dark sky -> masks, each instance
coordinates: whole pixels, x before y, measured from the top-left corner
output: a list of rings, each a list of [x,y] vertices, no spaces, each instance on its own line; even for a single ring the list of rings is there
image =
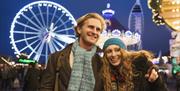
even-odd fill
[[[167,53],[169,50],[169,45],[170,31],[165,27],[167,26],[158,26],[152,22],[152,14],[150,9],[148,8],[146,0],[141,0],[142,8],[143,6],[145,28],[144,31],[143,48],[147,50],[153,51],[155,53],[159,53],[157,52],[162,51],[163,54]],[[38,1],[36,0],[1,0],[0,7],[0,54],[3,55],[7,55],[14,56],[14,50],[11,49],[11,47],[9,35],[10,27],[13,20],[13,19],[18,11],[24,6],[34,1]],[[66,8],[68,10],[69,10],[74,17],[76,19],[82,15],[89,12],[96,12],[101,14],[101,11],[105,9],[106,7],[107,0],[49,0],[60,4]],[[128,25],[128,19],[130,11],[132,7],[135,2],[135,0],[109,0],[109,1],[111,4],[111,8],[115,10],[116,12],[114,16],[116,17],[116,18],[122,25],[127,27]]]

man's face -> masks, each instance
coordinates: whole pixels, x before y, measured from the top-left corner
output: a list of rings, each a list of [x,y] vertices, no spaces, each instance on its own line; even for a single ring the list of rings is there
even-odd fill
[[[79,40],[80,38],[80,45],[87,46],[91,46],[95,44],[98,40],[101,33],[102,27],[101,28],[101,23],[98,19],[92,18],[88,19],[84,22],[84,23],[82,27],[78,28],[78,32],[80,35]]]

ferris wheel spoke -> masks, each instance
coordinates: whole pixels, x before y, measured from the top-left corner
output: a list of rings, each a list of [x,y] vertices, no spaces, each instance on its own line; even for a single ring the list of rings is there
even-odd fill
[[[34,34],[32,35],[36,34],[37,35],[41,33],[37,32],[33,32],[21,31],[14,31],[14,33],[23,34]]]
[[[76,36],[73,34],[60,34],[54,33],[55,36],[61,36],[67,38],[65,37],[70,37],[71,38]],[[73,39],[75,40],[74,37]]]
[[[71,20],[66,20],[65,22],[58,26],[56,27],[59,28],[69,22]]]
[[[64,15],[64,13],[62,13],[60,17],[55,21],[54,26],[55,24],[55,27],[58,22],[58,21],[62,20],[61,19]]]
[[[48,44],[46,42],[46,46],[45,50],[46,48],[45,53],[45,60],[46,60],[48,60]],[[47,61],[46,62],[47,65]]]
[[[55,31],[57,28],[58,27],[54,27],[54,23],[51,23],[51,24],[49,28],[51,32]]]
[[[36,42],[39,40],[37,40],[35,41],[21,49],[22,50],[19,50],[20,53],[32,45]]]
[[[26,38],[14,41],[16,43],[17,43],[29,40],[36,38],[38,38],[38,36],[34,36],[32,37]]]
[[[64,47],[60,42],[55,39],[54,38],[55,43],[61,47],[62,50]]]
[[[52,44],[57,52],[58,50],[59,52],[59,49],[56,45],[54,41],[55,40],[52,40]]]
[[[16,21],[16,23],[20,25],[28,28],[36,31],[40,31],[39,30],[33,27],[23,23]]]
[[[47,9],[46,14],[47,12],[46,17],[46,26],[49,27],[49,23],[48,25],[49,21],[49,7],[47,7]]]
[[[30,58],[32,54],[36,51],[39,46],[40,46],[41,42],[39,42],[35,47],[34,49],[30,49],[32,50],[30,54],[29,55]],[[38,41],[37,39],[36,41],[35,41],[30,45],[32,45]]]
[[[30,45],[30,49],[33,50],[33,48],[31,46],[35,44],[37,44],[35,43],[41,40],[39,39],[36,40],[29,44]]]
[[[29,46],[30,45],[26,46],[20,50],[19,51],[20,53],[29,47]]]
[[[69,44],[70,43],[74,42],[75,40],[76,39],[69,37],[72,35],[68,35],[58,34],[54,33],[55,37],[57,37],[59,40]]]
[[[39,6],[38,7],[38,8],[41,18],[42,21],[45,28],[45,23],[43,15],[41,10]]]
[[[43,49],[43,47],[45,43],[45,39],[43,39],[38,50],[37,50],[36,54],[34,58],[35,60],[39,60],[41,54]]]
[[[26,15],[22,14],[22,16],[32,23],[33,25],[40,29],[42,28],[39,26],[33,21],[28,17]]]
[[[73,29],[73,27],[71,27],[62,29],[56,31],[56,34],[58,32],[67,31]]]
[[[54,13],[53,11],[53,16],[52,16],[50,24],[51,23],[52,23],[54,19],[57,9],[55,8]]]
[[[54,47],[51,40],[48,44],[49,46],[50,52],[52,53],[56,52],[55,51]]]
[[[35,19],[42,28],[43,28],[43,25],[42,24],[33,11],[30,9],[31,14],[32,13],[35,18]]]

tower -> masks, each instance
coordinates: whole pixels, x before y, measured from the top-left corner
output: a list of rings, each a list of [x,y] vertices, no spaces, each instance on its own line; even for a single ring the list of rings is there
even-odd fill
[[[129,30],[132,32],[137,33],[141,36],[141,40],[135,45],[129,46],[129,48],[134,50],[138,50],[142,49],[142,40],[143,36],[142,38],[144,27],[144,17],[141,2],[140,4],[140,0],[136,0],[136,1],[131,10],[129,15],[128,26]]]

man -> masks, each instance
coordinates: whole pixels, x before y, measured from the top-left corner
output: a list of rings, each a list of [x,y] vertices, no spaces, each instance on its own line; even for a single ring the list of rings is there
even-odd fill
[[[43,73],[41,81],[41,87],[40,91],[102,91],[103,86],[101,86],[100,74],[101,62],[100,56],[97,54],[102,50],[95,45],[99,38],[102,31],[105,30],[106,26],[105,20],[99,14],[95,13],[89,13],[77,19],[77,26],[75,26],[75,31],[78,38],[75,42],[69,45],[61,51],[50,55],[47,66],[44,73]],[[55,85],[56,87],[55,81],[59,82],[58,83],[58,88],[55,89]],[[56,73],[59,73],[58,79],[55,80],[56,77]],[[58,65],[60,65],[59,68],[58,67],[57,69]]]
[[[32,63],[34,62],[30,63],[29,62],[29,66],[26,74],[24,78],[24,82],[23,91],[38,91],[40,82],[39,83],[40,77],[40,71],[37,67],[37,63]]]

